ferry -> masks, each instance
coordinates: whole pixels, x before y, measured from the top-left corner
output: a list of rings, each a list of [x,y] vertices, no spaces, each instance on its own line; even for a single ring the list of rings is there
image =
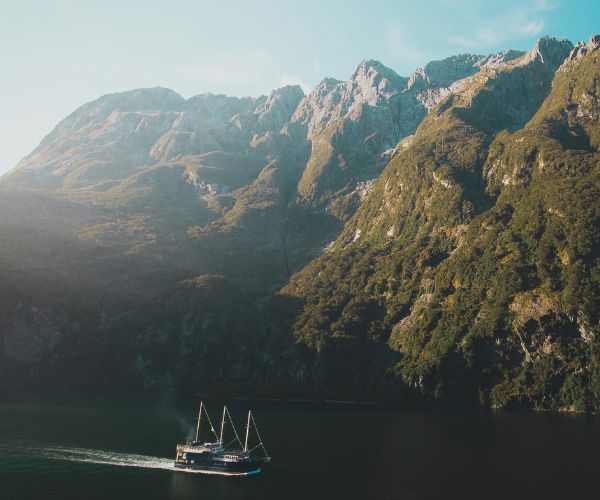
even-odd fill
[[[251,411],[248,412],[244,444],[240,439],[228,409],[224,405],[221,421],[220,434],[216,433],[204,404],[201,402],[197,420],[195,439],[186,443],[177,445],[174,467],[187,472],[233,476],[247,476],[260,473],[264,464],[269,463],[271,459],[262,441]],[[201,421],[204,414],[215,441],[205,442],[200,441]],[[226,421],[231,424],[233,439],[227,443],[223,440]],[[258,439],[258,444],[249,449],[249,439],[251,426],[253,428]]]

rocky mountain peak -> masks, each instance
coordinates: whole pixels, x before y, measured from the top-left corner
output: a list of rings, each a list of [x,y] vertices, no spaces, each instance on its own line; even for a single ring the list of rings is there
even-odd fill
[[[572,61],[580,58],[589,53],[594,51],[600,47],[600,35],[595,34],[590,37],[587,44],[582,42],[578,42],[569,55],[566,60],[561,69],[564,69],[565,65]]]
[[[416,86],[422,87],[428,83],[428,79],[425,73],[425,69],[420,67],[415,69],[409,78],[407,85],[407,89],[411,89]]]
[[[504,64],[508,62],[512,61],[524,55],[523,51],[510,49],[486,56],[482,56],[479,62],[474,65],[480,68],[487,67],[491,67]]]
[[[290,118],[298,106],[299,103],[304,96],[304,92],[299,85],[289,85],[278,89],[274,90],[265,101],[255,109],[254,113],[260,121],[265,121],[269,117],[276,116],[283,119],[281,126]]]
[[[330,90],[334,87],[345,82],[331,77],[326,77],[321,80],[311,92],[310,94],[317,94],[322,93]]]
[[[305,127],[305,136],[310,138],[317,129],[321,129],[330,119],[341,99],[342,90],[345,84],[341,81],[331,78],[325,78],[315,86],[313,90],[301,100],[290,121],[293,124],[298,124]]]
[[[122,92],[107,94],[92,102],[80,108],[75,112],[80,111],[91,112],[87,114],[86,118],[98,114],[102,115],[105,112],[119,111],[124,112],[137,112],[163,110],[163,111],[180,110],[185,103],[185,99],[173,90],[161,87],[154,87],[150,88],[141,88]]]
[[[503,64],[516,58],[523,55],[523,52],[512,50],[507,50],[495,54],[487,55],[461,54],[453,56],[440,60],[430,62],[423,68],[418,68],[414,71],[409,80],[408,88],[434,87],[439,88],[447,88],[455,82],[477,73],[481,68],[486,67]]]
[[[299,85],[289,85],[275,90],[267,97],[260,98],[257,102],[259,103],[252,113],[250,113],[246,116],[235,115],[231,120],[240,130],[244,129],[252,135],[252,144],[256,145],[256,141],[266,134],[265,138],[273,135],[279,133],[290,120],[304,96],[304,92]]]
[[[287,85],[275,90],[271,93],[271,97],[278,97],[286,99],[295,101],[299,101],[305,94],[300,85],[295,84],[293,85]]]
[[[372,60],[364,60],[358,66],[348,83],[348,89],[351,90],[356,100],[367,103],[371,105],[377,105],[382,98],[387,100],[392,96],[397,94],[406,88],[408,79],[400,76],[395,72],[378,61]]]
[[[507,50],[495,54],[487,55],[461,54],[441,60],[429,62],[424,68],[417,68],[410,77],[407,88],[403,96],[405,106],[421,106],[421,110],[412,111],[412,116],[418,116],[422,117],[424,113],[428,112],[442,99],[461,86],[460,82],[477,73],[484,67],[499,66],[522,56],[523,52],[512,50]],[[404,129],[404,135],[410,134],[416,126],[414,118]]]
[[[180,94],[170,89],[162,87],[151,87],[149,88],[141,88],[130,91],[123,92],[115,95],[121,96],[129,102],[131,106],[136,106],[141,109],[149,107],[150,109],[154,109],[157,107],[173,105],[179,105],[183,103],[184,99]]]
[[[388,101],[394,96],[399,94],[405,89],[408,80],[388,68],[378,61],[372,60],[364,60],[358,66],[350,78],[345,82],[330,78],[325,78],[306,96],[301,101],[292,118],[292,122],[307,126],[307,137],[310,138],[316,133],[324,130],[331,121],[346,116],[351,112],[354,116],[358,108],[363,104],[377,106]]]
[[[201,114],[205,116],[218,116],[220,120],[227,119],[237,113],[248,112],[253,111],[259,102],[263,101],[267,98],[263,96],[259,98],[252,98],[248,97],[240,98],[221,94],[203,93],[189,98],[186,102],[186,111],[197,114]]]
[[[555,37],[544,36],[540,38],[534,47],[524,55],[523,63],[527,64],[534,61],[538,61],[550,69],[548,70],[555,71],[563,63],[565,59],[574,48],[573,44],[567,38],[559,39]]]

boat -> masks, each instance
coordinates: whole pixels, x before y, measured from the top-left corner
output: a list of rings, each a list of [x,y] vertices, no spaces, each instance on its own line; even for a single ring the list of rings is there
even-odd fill
[[[216,433],[205,405],[201,401],[197,421],[195,439],[189,441],[185,444],[177,444],[174,468],[188,472],[234,476],[246,476],[260,473],[263,466],[271,460],[263,443],[251,411],[248,412],[244,444],[240,439],[228,409],[224,405],[221,421],[220,434]],[[216,440],[210,442],[204,442],[200,441],[201,431],[201,422],[204,414],[210,431]],[[233,438],[229,443],[224,442],[226,420],[231,424]],[[259,442],[249,449],[249,440],[251,427],[255,432]]]

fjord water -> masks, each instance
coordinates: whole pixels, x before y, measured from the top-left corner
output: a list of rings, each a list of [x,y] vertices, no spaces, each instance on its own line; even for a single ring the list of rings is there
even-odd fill
[[[128,398],[86,400],[63,398],[9,399],[0,403],[0,499],[217,499],[347,499],[520,498],[598,498],[597,461],[600,438],[600,419],[594,416],[555,414],[517,414],[469,412],[418,412],[378,406],[298,403],[229,402],[232,414],[241,430],[246,408],[253,407],[262,436],[274,460],[261,475],[244,479],[197,475],[171,470],[175,444],[193,433],[195,399],[152,398],[141,401]],[[218,420],[221,401],[207,401],[214,420]]]

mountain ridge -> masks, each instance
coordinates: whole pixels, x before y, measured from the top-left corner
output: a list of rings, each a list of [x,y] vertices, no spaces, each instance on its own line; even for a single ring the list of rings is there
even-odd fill
[[[304,304],[292,327],[297,342],[305,347],[304,379],[336,392],[351,391],[359,379],[373,391],[392,384],[404,398],[418,394],[431,401],[500,407],[521,406],[542,409],[588,410],[598,408],[597,281],[593,276],[598,254],[593,242],[597,234],[594,195],[597,185],[597,103],[594,98],[598,72],[598,54],[594,36],[579,59],[570,44],[562,44],[560,57],[543,57],[538,46],[503,69],[474,75],[457,94],[440,103],[420,125],[411,144],[395,157],[330,250],[293,277],[281,293],[299,298]],[[546,95],[523,91],[527,99],[506,92],[506,88],[523,89],[522,85],[545,90]],[[520,113],[504,113],[515,103]]]
[[[186,99],[167,89],[134,90],[129,103],[108,109],[106,102],[126,99],[121,93],[89,103],[65,119],[16,170],[1,178],[0,187],[17,205],[38,207],[27,228],[14,229],[19,215],[7,203],[1,226],[10,235],[2,250],[7,290],[18,290],[19,299],[0,303],[4,328],[0,361],[31,383],[64,381],[66,362],[78,341],[93,371],[85,382],[99,384],[98,369],[107,362],[115,371],[107,385],[129,376],[147,388],[167,385],[190,391],[189,373],[200,369],[215,387],[288,395],[309,393],[338,398],[415,400],[444,404],[590,409],[596,407],[595,284],[585,285],[583,278],[594,275],[594,213],[566,199],[564,211],[543,193],[558,195],[551,182],[575,192],[557,165],[579,161],[585,167],[573,174],[588,199],[593,201],[593,166],[598,140],[598,104],[594,82],[597,40],[595,36],[585,45],[543,37],[529,52],[507,51],[488,56],[460,55],[432,63],[404,78],[375,60],[362,61],[347,82],[324,78],[308,95],[292,85],[258,98],[232,98],[205,94]],[[42,263],[50,258],[62,275],[59,287],[70,298],[77,288],[71,273],[79,273],[97,289],[99,304],[86,300],[84,312],[52,301]],[[54,227],[62,239],[43,249],[43,226]],[[591,297],[580,310],[573,305],[573,298],[584,288]],[[47,252],[62,246],[80,257],[67,260]],[[552,222],[562,214],[574,223],[575,230]],[[104,274],[104,253],[112,258],[115,268]],[[43,338],[35,335],[35,323],[46,325]],[[584,239],[566,248],[559,238]],[[19,265],[21,255],[28,257],[31,267]]]

